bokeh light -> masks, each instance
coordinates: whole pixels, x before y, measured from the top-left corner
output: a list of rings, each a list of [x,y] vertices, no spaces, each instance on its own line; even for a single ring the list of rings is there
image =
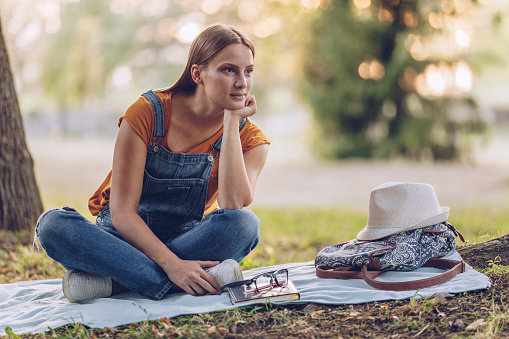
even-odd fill
[[[353,0],[354,5],[359,9],[365,9],[371,6],[371,0]]]
[[[428,17],[429,23],[433,28],[438,29],[442,28],[443,26],[443,20],[441,15],[435,12],[431,12]]]
[[[454,37],[454,40],[457,45],[461,47],[466,48],[470,46],[470,37],[467,32],[466,32],[463,30],[457,30]]]
[[[195,37],[199,34],[201,29],[199,25],[195,23],[190,23],[183,25],[178,31],[177,38],[181,43],[188,44],[192,42]]]
[[[466,62],[461,60],[457,64],[454,69],[454,73],[455,85],[457,88],[463,92],[468,92],[472,90],[473,86],[473,74],[471,69]]]
[[[244,0],[239,3],[237,7],[237,14],[240,19],[246,23],[256,23],[262,15],[264,11],[264,7],[262,2],[258,1],[250,0]]]
[[[378,81],[384,78],[385,74],[385,66],[377,60],[375,59],[370,61],[364,61],[359,65],[358,70],[359,76],[363,79],[367,80],[368,79]]]
[[[123,88],[127,87],[131,84],[133,76],[131,68],[128,66],[124,65],[117,68],[113,73],[112,80],[114,85],[119,88]]]
[[[451,65],[444,62],[440,62],[437,64],[432,63],[425,68],[424,72],[418,75],[414,79],[414,85],[417,92],[423,96],[450,96],[461,95],[470,92],[473,87],[473,74],[469,65],[465,61],[461,60],[458,62]]]
[[[221,9],[222,5],[220,1],[218,0],[204,0],[201,5],[201,10],[207,14],[209,15],[213,15],[217,13]]]
[[[301,0],[301,5],[305,10],[310,11],[312,12],[317,10],[320,6],[321,2],[320,0]]]

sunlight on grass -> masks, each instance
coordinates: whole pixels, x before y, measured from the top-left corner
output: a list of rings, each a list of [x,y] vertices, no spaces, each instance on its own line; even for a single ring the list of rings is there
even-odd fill
[[[314,260],[316,253],[326,245],[340,243],[355,238],[358,232],[366,224],[366,215],[360,212],[335,209],[255,209],[254,212],[259,216],[261,239],[259,245],[243,262],[244,268],[250,268],[270,265]]]
[[[53,260],[46,254],[44,250],[38,250],[30,245],[26,246],[19,244],[12,250],[0,251],[0,270],[2,274],[0,276],[0,283],[11,283],[19,281],[40,280],[56,278],[61,278],[65,272],[65,269],[58,263]]]

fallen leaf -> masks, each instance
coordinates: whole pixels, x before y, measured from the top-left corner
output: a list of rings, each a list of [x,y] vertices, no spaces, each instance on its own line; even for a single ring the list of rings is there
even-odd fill
[[[354,311],[350,313],[349,316],[354,317],[361,315],[359,312]]]
[[[160,322],[165,323],[169,325],[171,325],[171,321],[170,318],[160,318]]]
[[[228,330],[226,328],[222,327],[220,327],[219,330],[220,333],[224,333],[223,334],[228,332]]]
[[[466,327],[466,330],[475,330],[479,327],[484,327],[486,325],[486,321],[485,323],[484,319],[478,319]]]
[[[215,333],[216,329],[216,326],[211,326],[207,331],[208,334],[212,334]]]
[[[151,326],[152,332],[153,332],[155,336],[160,337],[164,336],[159,332],[159,331],[155,324],[152,324],[152,328]]]
[[[325,312],[325,310],[318,310],[320,311],[315,311],[311,313],[311,318],[314,319],[318,317],[319,315]]]

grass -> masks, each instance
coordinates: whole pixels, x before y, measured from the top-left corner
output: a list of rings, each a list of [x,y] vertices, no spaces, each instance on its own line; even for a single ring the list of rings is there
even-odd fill
[[[194,315],[185,315],[170,319],[149,320],[115,328],[91,329],[78,322],[40,335],[23,335],[7,334],[8,338],[69,338],[73,337],[88,338],[131,338],[176,337],[189,338],[212,337],[312,337],[384,337],[395,332],[400,337],[466,337],[487,338],[509,336],[508,289],[509,267],[501,265],[497,258],[493,258],[484,271],[492,280],[495,289],[468,293],[447,298],[443,297],[354,305],[329,306],[313,304],[282,307],[270,304],[258,305],[211,313]],[[261,221],[261,240],[259,245],[242,263],[243,270],[270,265],[313,260],[317,252],[325,246],[353,239],[366,224],[367,216],[364,212],[338,208],[318,209],[264,209],[254,209]],[[0,235],[3,242],[0,252],[0,284],[27,280],[61,278],[65,270],[45,255],[44,251],[36,251],[30,244],[22,245],[5,235]],[[453,213],[449,219],[470,243],[484,242],[509,232],[509,210],[487,211],[483,209],[469,209]]]

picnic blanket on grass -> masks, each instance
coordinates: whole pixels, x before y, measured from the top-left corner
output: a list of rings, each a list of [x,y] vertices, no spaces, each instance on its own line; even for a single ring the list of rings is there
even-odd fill
[[[0,335],[6,335],[5,327],[10,327],[15,334],[32,333],[39,333],[65,325],[79,322],[93,328],[114,327],[137,322],[187,314],[195,314],[228,309],[236,307],[231,304],[228,293],[195,297],[184,293],[172,294],[159,301],[147,299],[134,292],[124,293],[113,297],[96,299],[79,303],[71,303],[63,296],[60,279],[45,280],[29,281],[0,285]],[[280,303],[315,303],[336,305],[345,304],[356,304],[369,302],[429,297],[442,294],[451,294],[487,288],[491,286],[489,278],[467,265],[465,272],[458,275],[447,283],[415,291],[389,291],[377,290],[359,279],[350,280],[324,279],[316,277],[314,263],[315,262],[292,263],[243,271],[246,279],[264,271],[281,268],[288,268],[289,276],[301,293],[301,300]],[[433,268],[420,268],[410,272],[387,272],[376,279],[383,281],[402,281],[426,278],[438,274],[441,270]],[[460,256],[455,250],[443,258],[460,260]]]

